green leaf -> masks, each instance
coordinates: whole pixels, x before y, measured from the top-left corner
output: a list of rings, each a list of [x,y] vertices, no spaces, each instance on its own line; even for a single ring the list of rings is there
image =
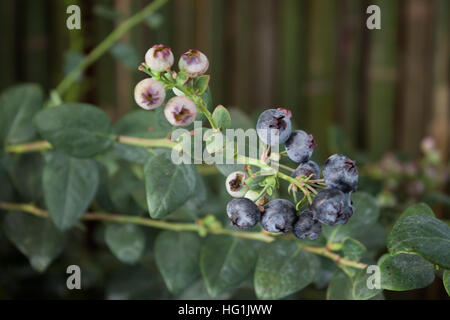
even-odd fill
[[[109,224],[106,226],[105,237],[105,241],[108,246],[114,255],[121,261],[128,264],[134,264],[139,261],[145,248],[146,237],[142,228],[134,224],[128,223],[130,224]]]
[[[343,242],[342,243],[342,250],[345,258],[355,261],[359,261],[363,256],[366,251],[366,249],[364,245],[357,240],[352,238],[345,238]]]
[[[420,256],[415,254],[399,253],[394,255],[385,254],[379,259],[378,264],[380,268],[381,276],[381,284],[382,288],[395,291],[403,291],[426,287],[434,281],[434,270],[433,265],[428,262]]]
[[[93,106],[87,104],[73,103],[66,103],[54,108],[46,109],[39,112],[35,117],[34,121],[40,134],[53,145],[53,147],[75,157],[91,157],[102,152],[111,146],[113,142],[111,134],[112,128],[110,120],[107,114],[101,110]]]
[[[137,68],[140,64],[141,60],[139,56],[134,47],[126,43],[116,43],[110,50],[110,51],[114,58],[115,58],[123,63],[128,69],[132,70],[136,70]]]
[[[450,296],[450,272],[449,270],[445,270],[443,276],[443,283],[448,295]]]
[[[1,161],[0,162],[0,201],[7,202],[13,202],[15,197],[15,193],[14,188],[7,171]]]
[[[172,127],[165,118],[162,107],[151,111],[145,110],[138,110],[127,114],[116,123],[114,127],[114,134],[120,135],[131,136],[141,138],[165,138],[171,133]]]
[[[359,300],[367,300],[377,296],[382,292],[381,288],[379,289],[375,288],[369,289],[367,283],[368,279],[370,281],[376,275],[373,273],[367,272],[367,269],[362,269],[356,276],[353,282],[353,286],[352,293],[353,298]],[[368,278],[373,277],[370,279]]]
[[[99,181],[98,166],[94,160],[73,158],[61,153],[53,153],[49,157],[44,169],[42,182],[43,186],[45,202],[50,214],[50,216],[57,228],[61,230],[66,230],[73,226],[81,217],[85,212],[96,194]]]
[[[360,239],[360,236],[370,230],[372,226],[376,223],[379,217],[379,208],[374,197],[366,193],[358,192],[351,195],[354,203],[354,214],[346,224],[332,227],[328,226],[323,226],[324,233],[329,242],[339,242],[348,237]]]
[[[114,155],[118,158],[130,162],[134,163],[143,164],[147,161],[148,157],[151,156],[150,152],[146,149],[142,147],[132,145],[128,145],[120,143],[115,143],[113,148]]]
[[[167,231],[159,234],[155,241],[155,257],[156,263],[169,291],[175,294],[179,293],[185,289],[196,279],[200,276],[199,261],[201,246],[201,240],[196,234],[187,232],[179,232]]]
[[[219,129],[223,130],[229,128],[231,125],[231,118],[230,114],[227,109],[224,106],[220,105],[215,108],[213,113],[212,116],[215,123],[218,127]]]
[[[210,78],[210,76],[208,75],[203,75],[196,78],[195,79],[195,83],[194,87],[198,95],[202,95],[207,89],[209,84]]]
[[[36,133],[35,127],[31,123],[36,112],[42,108],[44,97],[42,89],[38,86],[34,84],[24,84],[18,86],[12,87],[3,92],[0,99],[0,143],[16,144],[28,141],[34,137]]]
[[[29,260],[32,267],[39,272],[45,271],[50,264],[63,250],[65,242],[65,235],[56,229],[49,219],[37,217],[26,213],[18,212],[9,212],[5,218],[3,227],[7,237]]]
[[[404,211],[401,216],[401,218],[405,217],[409,215],[419,214],[423,214],[428,215],[432,217],[436,217],[435,216],[432,210],[427,204],[423,203],[418,203],[418,204],[411,206]]]
[[[353,286],[352,282],[348,275],[338,269],[333,276],[331,280],[327,289],[327,295],[326,293],[327,300],[352,300],[354,299],[352,294]]]
[[[145,186],[144,182],[134,175],[134,173],[129,169],[125,167],[120,169],[112,176],[109,188],[109,192],[112,202],[119,212],[129,214],[140,214],[144,211],[138,204],[135,200],[133,195],[136,190],[145,190]]]
[[[418,213],[416,214],[410,214],[400,217],[392,229],[387,239],[387,246],[390,253],[404,252],[417,253],[432,263],[437,264],[447,269],[450,268],[450,227],[443,222],[427,214]]]
[[[224,292],[234,288],[240,285],[252,271],[254,267],[257,255],[255,250],[249,243],[244,240],[223,235],[225,236],[216,236],[208,238],[201,251],[200,262],[201,273],[203,277],[209,294],[213,297],[215,297]]]
[[[106,297],[109,300],[143,300],[148,299],[159,300],[172,298],[170,294],[165,287],[162,279],[155,268],[151,265],[131,265],[133,266],[126,265],[125,267],[116,272],[110,277],[105,291]]]
[[[204,282],[201,278],[190,285],[180,294],[177,297],[178,300],[227,300],[231,298],[233,291],[228,291],[221,294],[213,298],[209,295]]]
[[[176,165],[172,163],[170,151],[166,151],[149,159],[144,166],[146,194],[149,213],[152,218],[160,218],[167,215],[182,205],[192,196],[195,189],[196,181],[195,166],[183,164]]]
[[[270,243],[261,250],[256,267],[254,281],[256,295],[260,299],[279,299],[285,297],[302,289],[308,285],[315,279],[316,273],[320,266],[317,258],[312,254],[303,250],[294,241],[285,241],[281,240]]]
[[[42,156],[38,153],[29,153],[27,154],[9,156],[11,155],[6,155],[2,160],[4,166],[9,173],[11,181],[20,197],[23,202],[36,202],[40,200],[42,196],[42,174],[44,163]]]

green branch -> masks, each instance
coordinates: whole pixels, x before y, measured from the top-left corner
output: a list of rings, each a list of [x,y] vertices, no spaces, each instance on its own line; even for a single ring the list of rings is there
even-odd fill
[[[216,235],[227,235],[239,238],[261,241],[268,243],[276,240],[276,237],[263,232],[248,232],[236,231],[219,227],[209,227],[203,226],[201,220],[196,223],[178,223],[133,216],[121,215],[107,213],[89,212],[81,218],[86,221],[99,221],[121,223],[130,223],[155,228],[174,231],[185,231],[211,234]],[[346,259],[332,252],[326,247],[317,247],[309,246],[298,243],[298,246],[306,251],[329,258],[335,262],[336,264],[361,269],[365,269],[367,265],[359,262]],[[44,218],[49,218],[49,212],[30,204],[6,203],[0,201],[0,208],[9,211],[17,211],[29,213]]]
[[[87,68],[96,61],[106,52],[125,34],[132,28],[140,23],[157,10],[169,1],[167,0],[155,0],[137,13],[126,20],[122,23],[85,57],[82,62],[65,77],[53,92],[60,96],[64,94]]]

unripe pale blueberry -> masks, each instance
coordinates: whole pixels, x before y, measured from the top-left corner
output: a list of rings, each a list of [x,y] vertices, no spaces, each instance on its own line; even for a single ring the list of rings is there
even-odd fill
[[[315,162],[311,160],[308,161],[300,164],[291,175],[293,177],[303,176],[308,177],[312,175],[311,179],[314,180],[320,179],[320,169],[319,165]]]
[[[237,171],[232,173],[227,177],[226,182],[226,188],[229,194],[233,197],[237,198],[241,198],[245,196],[248,190],[248,188],[244,183],[244,182],[246,178],[246,174],[245,173],[240,171]]]
[[[162,84],[156,80],[152,78],[148,78],[141,81],[135,86],[134,93],[134,98],[137,104],[142,108],[147,110],[151,110],[156,108],[162,105],[165,99],[166,95],[165,90]]]
[[[190,77],[196,77],[201,75],[205,73],[209,66],[209,62],[207,57],[203,53],[198,50],[191,49],[183,54],[180,58],[179,63],[179,69],[185,73]]]
[[[317,239],[322,231],[322,227],[319,221],[314,218],[312,213],[310,210],[306,210],[301,212],[297,221],[294,226],[293,234],[299,239],[303,239],[307,237],[311,240]]]
[[[155,45],[146,52],[145,56],[145,60],[146,64],[150,67],[150,69],[157,72],[161,72],[166,71],[170,69],[174,62],[174,57],[170,47],[159,44],[160,45]]]
[[[328,158],[324,166],[323,171],[323,175],[326,183],[329,188],[337,188],[346,193],[354,191],[357,189],[358,181],[358,170],[356,166],[356,162],[341,154],[334,154]]]
[[[291,122],[289,117],[284,110],[268,109],[259,116],[256,128],[257,128],[257,133],[259,137],[265,144],[273,146],[283,143],[288,139],[291,133]]]
[[[267,231],[273,233],[285,233],[292,230],[297,218],[295,207],[295,205],[289,201],[284,199],[276,199],[271,201],[264,206],[264,211],[261,222],[262,227]]]
[[[197,113],[197,109],[195,104],[192,100],[185,96],[178,96],[170,99],[166,105],[164,109],[164,113],[166,118],[168,122],[175,126],[185,126],[191,124],[194,120]]]
[[[301,130],[295,130],[287,140],[285,144],[286,149],[288,157],[292,160],[298,163],[302,163],[309,160],[314,150],[315,144],[313,136]]]
[[[226,208],[227,214],[231,221],[231,225],[238,227],[240,229],[246,229],[250,228],[254,226],[259,222],[261,218],[261,214],[258,208],[253,201],[245,198],[235,198],[228,203]]]
[[[314,218],[318,220],[322,223],[331,226],[342,224],[346,223],[348,219],[353,211],[349,209],[349,201],[346,195],[340,190],[336,188],[333,188],[322,190],[317,194],[312,203],[311,208]]]

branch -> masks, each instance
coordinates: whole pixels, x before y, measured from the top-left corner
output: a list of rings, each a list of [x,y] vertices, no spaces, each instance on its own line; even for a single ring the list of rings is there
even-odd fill
[[[200,233],[204,232],[215,235],[227,235],[239,238],[261,241],[269,243],[276,240],[276,237],[270,235],[264,232],[246,232],[214,227],[206,227],[202,225],[200,220],[196,223],[178,223],[151,219],[141,217],[95,212],[87,212],[82,218],[82,220],[89,221],[100,221],[120,223],[131,223],[148,227],[174,231],[187,231]],[[309,246],[298,243],[298,246],[306,251],[329,258],[337,264],[361,269],[365,269],[367,265],[359,262],[346,259],[336,254],[331,252],[326,248]],[[49,218],[49,212],[30,204],[7,203],[0,202],[0,208],[9,211],[17,211],[29,213],[44,218]]]
[[[124,34],[147,18],[150,15],[163,6],[169,0],[155,0],[137,13],[126,20],[122,23],[110,34],[93,50],[84,58],[82,62],[65,77],[57,87],[55,90],[58,95],[61,96],[67,91],[83,72],[87,68],[96,61],[116,43]]]

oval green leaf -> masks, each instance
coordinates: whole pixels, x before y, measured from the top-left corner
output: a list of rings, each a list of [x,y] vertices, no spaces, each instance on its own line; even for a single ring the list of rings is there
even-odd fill
[[[256,295],[260,299],[279,299],[285,297],[302,289],[311,283],[315,278],[316,272],[319,268],[319,261],[315,256],[303,250],[294,241],[284,241],[276,241],[265,246],[261,251],[259,255],[256,267],[254,281]]]
[[[73,158],[61,153],[53,153],[50,156],[44,168],[42,182],[45,202],[50,214],[50,216],[57,228],[61,230],[66,230],[72,227],[81,217],[85,212],[96,194],[99,182],[98,166],[94,160]]]
[[[225,236],[216,236],[208,238],[201,251],[200,262],[200,269],[207,289],[209,294],[214,297],[238,286],[242,283],[253,270],[257,256],[256,251],[249,243],[244,240],[233,237]]]
[[[106,226],[105,235],[105,241],[108,246],[114,255],[121,261],[128,264],[134,264],[140,260],[145,248],[146,237],[142,228],[134,224],[110,224]]]
[[[73,103],[66,103],[54,108],[46,109],[39,112],[33,121],[42,137],[50,142],[54,148],[62,151],[72,156],[82,158],[87,157],[91,157],[104,151],[113,144],[113,139],[111,135],[112,127],[109,117],[105,112],[89,104]]]
[[[152,218],[160,218],[169,214],[182,205],[192,196],[195,189],[196,181],[195,166],[183,164],[177,165],[172,163],[170,151],[165,151],[149,159],[144,167],[146,195],[149,212]]]
[[[426,213],[422,214],[410,214],[402,217],[396,222],[387,239],[387,245],[388,249],[391,253],[404,252],[417,253],[427,260],[449,270],[450,266],[450,227],[443,222]]]
[[[24,84],[18,86],[12,87],[3,92],[0,98],[0,142],[5,142],[9,144],[15,144],[28,141],[34,137],[36,133],[35,127],[31,123],[34,116],[43,105],[44,95],[42,89],[38,86],[34,84]]]
[[[403,291],[426,287],[434,281],[434,266],[420,256],[415,254],[399,253],[398,254],[392,255],[386,254],[381,257],[378,262],[378,266],[380,267],[381,283],[382,288],[395,291]]]
[[[63,250],[65,242],[65,235],[56,229],[52,222],[48,219],[37,217],[26,213],[18,212],[9,212],[5,218],[3,227],[7,238],[28,258],[31,265],[34,269],[40,272],[45,271],[50,264]]]
[[[170,292],[177,294],[181,292],[200,276],[199,262],[201,246],[201,240],[196,234],[187,232],[179,232],[167,231],[159,234],[156,239],[155,244],[155,259],[159,270]]]

